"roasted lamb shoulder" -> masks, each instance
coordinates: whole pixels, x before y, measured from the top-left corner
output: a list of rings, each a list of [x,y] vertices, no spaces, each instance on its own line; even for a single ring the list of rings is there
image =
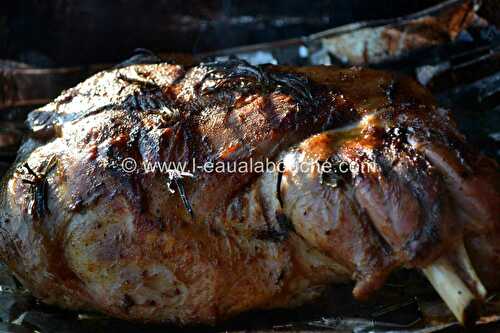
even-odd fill
[[[103,71],[67,91],[51,103],[30,113],[27,123],[31,130],[2,186],[0,198],[0,256],[25,286],[44,302],[69,309],[95,310],[120,318],[145,322],[214,323],[247,310],[295,306],[313,299],[329,284],[355,280],[354,297],[364,300],[382,286],[391,272],[403,267],[422,271],[462,323],[472,320],[487,291],[498,289],[500,200],[498,165],[469,147],[446,111],[438,107],[429,92],[412,80],[399,74],[359,68],[252,66],[236,59],[225,62],[206,63],[190,68],[167,63],[130,66]],[[224,170],[220,173],[197,167],[209,163],[225,165],[272,162],[278,167],[261,171]],[[179,162],[191,171],[146,169],[145,164]],[[125,169],[124,161],[136,163],[137,169]]]

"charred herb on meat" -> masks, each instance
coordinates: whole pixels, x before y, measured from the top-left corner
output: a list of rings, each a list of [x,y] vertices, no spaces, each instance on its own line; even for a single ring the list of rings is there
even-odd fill
[[[53,155],[45,166],[43,172],[39,173],[35,172],[27,163],[23,163],[23,168],[28,172],[27,176],[32,176],[29,178],[21,178],[22,182],[30,185],[30,190],[32,197],[29,204],[29,210],[35,220],[40,220],[50,213],[48,206],[48,191],[49,185],[47,179],[47,175],[55,166],[57,161],[54,155]]]
[[[186,194],[183,183],[183,177],[187,176],[189,177],[193,177],[193,174],[187,172],[183,172],[178,170],[168,170],[167,177],[167,187],[170,192],[175,194],[175,190],[171,188],[172,182],[176,187],[182,202],[184,206],[191,218],[194,218],[194,212]]]
[[[286,93],[291,95],[300,104],[305,105],[312,105],[315,103],[311,93],[308,87],[308,82],[306,78],[297,74],[274,72],[268,72],[261,66],[253,66],[244,60],[238,59],[230,59],[223,62],[211,62],[201,64],[208,70],[198,83],[198,87],[203,95],[209,94],[225,88],[238,91],[243,94],[248,94],[260,90],[268,93],[275,91]],[[207,81],[212,81],[214,84],[206,85]]]

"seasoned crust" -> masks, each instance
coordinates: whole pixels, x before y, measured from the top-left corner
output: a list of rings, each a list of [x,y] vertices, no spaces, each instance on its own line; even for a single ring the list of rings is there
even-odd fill
[[[125,158],[133,158],[140,166],[143,161],[191,163],[273,160],[313,135],[352,124],[362,123],[365,116],[376,114],[382,126],[399,125],[413,129],[420,144],[435,143],[454,146],[465,162],[475,155],[464,145],[462,138],[437,110],[431,95],[414,81],[396,74],[357,68],[305,67],[251,66],[239,60],[225,63],[210,63],[188,68],[169,64],[137,65],[101,72],[64,93],[53,102],[29,114],[28,124],[33,133],[20,149],[15,166],[6,178],[0,205],[0,255],[26,286],[45,302],[75,309],[94,309],[129,320],[188,323],[213,322],[250,309],[296,305],[313,298],[326,283],[368,277],[362,296],[380,286],[393,268],[404,263],[391,258],[392,253],[373,251],[373,263],[362,258],[356,263],[370,268],[363,272],[351,262],[329,253],[335,246],[313,241],[310,233],[284,229],[279,220],[282,207],[275,202],[279,193],[276,174],[195,172],[195,177],[183,179],[181,186],[161,173],[125,173],[121,164]],[[46,215],[34,216],[31,209],[39,203],[19,172],[25,162],[36,172],[41,172],[52,157],[57,160],[56,166],[44,175],[48,184]],[[369,148],[387,142],[368,132],[367,138],[355,141]],[[372,228],[360,228],[372,242]],[[379,150],[384,153],[393,148],[381,145]],[[325,151],[329,154],[335,153],[330,143]],[[354,212],[367,217],[356,205]],[[290,221],[296,226],[305,221]]]

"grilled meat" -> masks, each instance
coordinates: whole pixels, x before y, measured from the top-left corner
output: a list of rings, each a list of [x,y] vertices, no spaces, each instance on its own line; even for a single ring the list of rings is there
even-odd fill
[[[29,115],[30,135],[19,151],[18,158],[4,180],[0,200],[0,255],[23,284],[44,302],[70,309],[97,310],[119,318],[148,322],[213,323],[250,309],[294,306],[315,298],[327,284],[355,280],[354,296],[362,300],[381,287],[390,273],[401,267],[421,269],[463,323],[475,303],[484,299],[486,288],[497,288],[499,205],[498,165],[469,148],[446,112],[437,107],[431,95],[414,81],[397,74],[358,68],[252,66],[238,59],[188,68],[172,64],[136,65],[100,72]],[[257,165],[271,162],[278,167],[257,171]],[[169,162],[166,169],[154,168]],[[471,265],[466,247],[474,260]]]

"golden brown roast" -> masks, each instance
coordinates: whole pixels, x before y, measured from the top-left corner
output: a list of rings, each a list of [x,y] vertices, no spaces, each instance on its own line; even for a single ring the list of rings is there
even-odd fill
[[[67,308],[97,310],[120,318],[149,322],[212,323],[250,309],[294,306],[315,298],[327,284],[356,280],[354,296],[362,300],[378,289],[393,270],[403,267],[421,269],[463,323],[487,293],[479,278],[492,288],[497,287],[500,199],[497,164],[471,150],[445,111],[437,107],[431,95],[414,81],[397,74],[357,68],[339,69],[328,67],[254,67],[242,61],[232,60],[186,68],[173,64],[137,65],[103,71],[64,93],[53,102],[29,114],[28,125],[32,132],[21,148],[14,166],[4,179],[0,200],[0,255],[24,285],[45,302]],[[475,260],[470,263],[463,241]]]

